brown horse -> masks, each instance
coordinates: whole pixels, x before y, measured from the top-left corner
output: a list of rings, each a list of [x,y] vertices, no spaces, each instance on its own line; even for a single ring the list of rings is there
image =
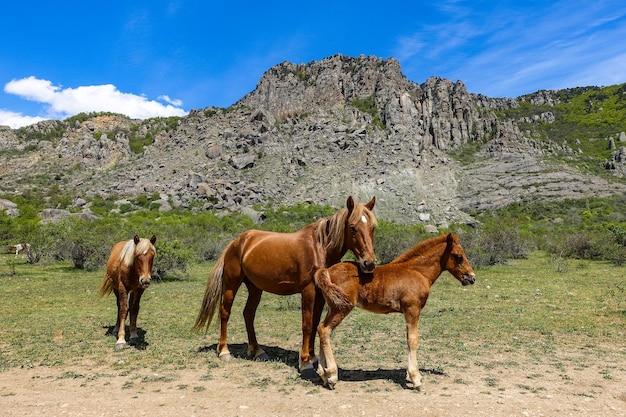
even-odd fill
[[[254,327],[255,314],[264,290],[281,296],[301,293],[302,325],[303,336],[299,362],[300,370],[313,369],[315,333],[324,305],[324,299],[313,283],[313,274],[316,269],[330,266],[340,261],[348,250],[352,251],[360,268],[365,271],[372,271],[376,265],[373,243],[374,229],[377,222],[372,210],[375,203],[375,196],[366,204],[355,203],[349,196],[345,207],[333,215],[319,220],[293,233],[282,233],[254,230],[248,230],[229,243],[218,259],[208,280],[201,308],[194,326],[194,330],[208,329],[216,309],[220,305],[221,330],[217,352],[221,360],[229,361],[231,357],[227,344],[227,328],[233,302],[240,285],[244,283],[248,290],[248,298],[244,311],[248,340],[247,355],[258,360],[267,360],[268,356],[258,344]]]
[[[117,334],[118,339],[116,345],[116,349],[122,349],[126,346],[125,335],[125,323],[128,311],[130,311],[130,342],[138,341],[137,324],[137,318],[139,311],[140,300],[145,289],[150,285],[153,262],[156,253],[154,245],[157,236],[152,236],[150,240],[135,235],[131,240],[119,242],[113,246],[107,265],[107,270],[99,291],[103,296],[114,292],[117,300],[117,319],[113,334]]]
[[[323,322],[318,328],[320,339],[320,353],[318,373],[322,378],[324,385],[333,389],[338,379],[338,370],[331,347],[330,338],[332,332],[355,306],[378,314],[403,313],[406,322],[408,350],[408,360],[407,381],[412,383],[414,389],[421,389],[422,382],[417,363],[418,325],[420,313],[428,298],[431,286],[444,270],[448,271],[464,285],[473,284],[475,280],[475,274],[456,235],[448,234],[421,242],[388,264],[379,266],[371,273],[361,273],[353,263],[343,262],[326,269],[317,270],[313,278],[326,299],[329,309]]]

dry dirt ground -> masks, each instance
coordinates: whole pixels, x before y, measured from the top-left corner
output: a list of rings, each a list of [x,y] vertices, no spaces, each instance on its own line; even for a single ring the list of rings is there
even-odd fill
[[[208,368],[175,370],[162,375],[151,373],[149,369],[123,373],[123,365],[118,368],[77,364],[67,367],[37,367],[29,369],[11,369],[0,373],[0,415],[7,416],[300,416],[609,416],[626,416],[626,365],[617,363],[609,364],[609,374],[605,363],[572,369],[557,369],[552,366],[530,364],[526,366],[491,368],[461,365],[445,372],[422,371],[425,386],[422,393],[408,389],[404,383],[404,363],[393,369],[342,369],[340,363],[340,380],[334,392],[323,388],[318,382],[301,379],[292,367],[276,362],[258,363],[239,358],[227,363],[213,363]],[[507,363],[506,357],[500,363]]]

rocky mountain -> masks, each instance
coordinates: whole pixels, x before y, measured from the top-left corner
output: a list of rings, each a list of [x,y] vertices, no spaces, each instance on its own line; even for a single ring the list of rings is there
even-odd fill
[[[469,93],[463,83],[434,77],[419,85],[403,76],[398,60],[337,55],[301,65],[285,62],[267,70],[255,89],[230,108],[197,109],[182,118],[135,120],[115,114],[78,115],[63,121],[47,121],[20,129],[0,128],[0,193],[8,198],[32,188],[54,189],[72,195],[75,205],[86,209],[94,196],[132,200],[143,194],[156,195],[161,211],[180,206],[192,209],[236,210],[261,204],[288,205],[306,202],[342,207],[348,194],[362,201],[377,196],[377,217],[399,222],[443,226],[459,222],[473,223],[471,212],[501,207],[513,202],[612,195],[626,191],[623,162],[618,156],[608,164],[617,176],[597,176],[553,156],[579,152],[565,144],[547,143],[519,125],[552,122],[555,116],[544,108],[559,102],[559,92],[544,91],[514,99],[497,99]],[[542,112],[523,120],[501,116],[525,102],[542,105]],[[612,138],[617,156],[624,145]]]

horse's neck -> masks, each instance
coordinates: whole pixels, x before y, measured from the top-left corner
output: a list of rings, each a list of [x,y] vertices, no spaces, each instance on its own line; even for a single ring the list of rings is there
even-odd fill
[[[301,230],[304,233],[310,234],[313,242],[315,242],[316,248],[322,259],[325,267],[329,267],[340,262],[343,257],[348,250],[345,246],[345,242],[339,247],[332,247],[328,250],[328,245],[332,236],[328,235],[324,235],[324,238],[320,238],[317,228],[319,223],[313,223]]]
[[[342,257],[346,254],[346,249],[334,249],[328,250],[326,246],[328,241],[320,238],[317,229],[318,223],[312,223],[296,232],[305,236],[307,240],[310,239],[311,245],[311,249],[316,253],[314,263],[319,267],[328,267],[340,262]]]
[[[325,266],[328,267],[340,262],[343,257],[347,251],[347,249],[339,249],[337,250],[331,251],[326,253]]]
[[[419,256],[407,261],[408,267],[419,272],[427,278],[431,285],[436,281],[443,271],[441,259],[443,254],[439,251],[435,251],[424,256]]]

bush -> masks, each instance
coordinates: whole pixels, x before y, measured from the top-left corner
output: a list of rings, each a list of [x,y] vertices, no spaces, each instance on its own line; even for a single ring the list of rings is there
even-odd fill
[[[111,249],[114,243],[122,239],[115,239],[117,228],[115,224],[105,221],[91,221],[73,217],[69,217],[60,221],[43,226],[44,236],[47,236],[42,243],[42,247],[52,258],[72,261],[76,269],[94,270],[106,264]]]
[[[529,252],[528,248],[529,244],[522,238],[519,232],[516,228],[486,228],[482,229],[474,229],[467,233],[462,234],[460,238],[463,247],[468,258],[474,268],[478,269],[493,265],[502,264],[511,259],[517,259],[526,258]]]
[[[157,251],[153,265],[157,279],[172,279],[177,278],[181,279],[187,277],[187,272],[189,264],[194,257],[193,250],[176,240],[158,240],[155,244]]]
[[[374,237],[374,245],[375,251],[379,264],[384,264],[388,263],[419,242],[430,237],[425,231],[423,225],[419,224],[415,225],[408,225],[392,223],[380,219]]]
[[[582,232],[567,236],[563,244],[563,256],[580,259],[593,259],[598,257],[599,253],[598,249],[593,242],[593,239],[590,234]]]

